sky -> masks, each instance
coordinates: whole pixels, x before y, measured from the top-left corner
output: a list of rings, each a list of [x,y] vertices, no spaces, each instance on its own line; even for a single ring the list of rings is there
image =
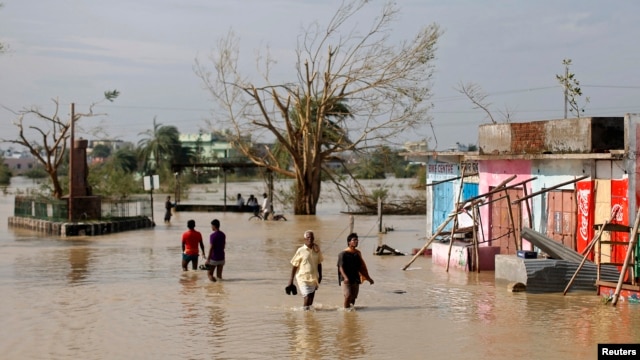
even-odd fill
[[[103,116],[82,119],[77,137],[92,138],[85,129],[102,128],[101,137],[136,142],[152,127],[154,117],[161,125],[175,125],[182,134],[208,130],[205,119],[210,119],[215,106],[193,70],[196,58],[205,61],[221,37],[232,29],[240,39],[242,62],[248,66],[254,60],[256,51],[267,46],[278,56],[278,75],[287,80],[295,79],[293,52],[302,27],[314,21],[325,24],[340,4],[341,0],[114,0],[110,1],[64,0],[0,0],[0,41],[10,49],[0,56],[0,139],[16,138],[15,111],[36,106],[50,112],[55,98],[61,103],[60,115],[69,114],[71,102],[75,104],[76,112],[86,112],[91,104],[101,99],[105,90],[117,89],[121,95],[112,103],[100,103],[94,109]],[[444,150],[457,143],[477,144],[477,127],[491,120],[456,89],[462,84],[476,83],[487,96],[485,100],[495,119],[502,123],[507,112],[512,122],[560,119],[564,117],[564,92],[555,75],[564,73],[563,59],[572,59],[570,70],[580,82],[583,94],[578,100],[586,116],[622,116],[640,111],[640,23],[637,19],[640,3],[635,0],[509,0],[395,0],[400,11],[390,42],[410,39],[424,26],[435,23],[444,32],[438,41],[432,87],[432,125],[406,133],[401,141],[428,140],[432,149]],[[365,23],[378,13],[384,1],[372,0],[357,20]]]

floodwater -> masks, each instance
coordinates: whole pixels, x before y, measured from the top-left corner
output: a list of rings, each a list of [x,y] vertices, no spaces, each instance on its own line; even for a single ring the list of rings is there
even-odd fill
[[[390,216],[383,218],[383,225],[394,230],[379,236],[376,216],[355,216],[355,227],[374,285],[363,284],[355,311],[341,310],[342,300],[335,267],[338,252],[345,248],[349,216],[340,213],[338,207],[322,203],[317,216],[288,216],[288,222],[249,222],[245,213],[177,213],[169,226],[162,223],[162,201],[155,202],[155,217],[158,224],[155,228],[96,237],[54,238],[7,227],[6,217],[13,213],[13,195],[0,196],[0,351],[2,359],[405,359],[597,359],[597,343],[631,343],[640,341],[640,304],[621,302],[615,307],[603,304],[595,292],[571,292],[567,295],[508,293],[505,283],[495,282],[493,272],[469,273],[432,266],[430,258],[421,256],[405,271],[401,270],[411,259],[411,250],[425,245],[423,216]],[[180,236],[190,218],[196,219],[197,227],[208,240],[210,220],[218,217],[227,236],[227,261],[221,282],[209,283],[205,270],[182,272],[180,264]],[[302,311],[302,297],[284,294],[291,268],[289,261],[307,229],[313,229],[325,255],[324,278],[311,311]],[[373,251],[381,243],[410,254],[406,256],[374,256]],[[256,195],[263,191],[252,189]]]

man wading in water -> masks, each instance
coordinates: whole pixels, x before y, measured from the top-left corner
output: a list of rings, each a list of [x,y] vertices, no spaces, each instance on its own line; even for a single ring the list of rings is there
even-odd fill
[[[309,309],[313,303],[315,294],[322,279],[322,267],[323,255],[318,245],[314,241],[314,233],[310,230],[306,230],[303,235],[306,243],[298,249],[291,261],[292,267],[291,275],[288,288],[293,285],[294,275],[300,288],[300,292],[303,297],[303,305],[305,310]]]
[[[363,280],[368,280],[370,284],[374,284],[374,280],[369,276],[367,268],[360,251],[355,248],[358,246],[358,235],[355,233],[350,233],[347,238],[348,247],[338,255],[338,263],[339,283],[342,287],[344,298],[344,308],[355,307],[355,302],[359,292],[359,286]]]

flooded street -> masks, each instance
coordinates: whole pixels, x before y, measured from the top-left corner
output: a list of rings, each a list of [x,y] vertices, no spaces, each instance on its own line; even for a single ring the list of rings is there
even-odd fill
[[[371,359],[597,359],[597,343],[632,343],[640,340],[640,304],[620,303],[615,307],[604,305],[595,293],[572,292],[567,295],[508,293],[506,284],[494,282],[494,272],[468,273],[432,266],[430,257],[419,257],[405,272],[400,269],[410,261],[412,249],[424,246],[425,222],[423,216],[386,216],[382,222],[395,230],[379,236],[376,216],[355,216],[355,227],[374,285],[362,284],[356,311],[341,310],[342,296],[337,280],[336,262],[338,253],[345,248],[349,225],[348,216],[340,213],[338,206],[321,205],[317,216],[295,216],[285,212],[288,222],[248,222],[249,213],[177,213],[169,225],[162,224],[163,202],[154,203],[156,228],[94,237],[54,238],[7,226],[7,217],[13,214],[13,195],[0,196],[0,298],[0,347],[3,359]],[[194,219],[208,246],[209,222],[216,217],[227,236],[227,258],[222,281],[210,283],[205,271],[181,271],[180,237],[188,219]],[[302,311],[302,297],[284,294],[291,270],[289,262],[307,229],[313,229],[325,256],[323,280],[312,311]],[[380,243],[410,254],[406,256],[373,256],[373,252]]]

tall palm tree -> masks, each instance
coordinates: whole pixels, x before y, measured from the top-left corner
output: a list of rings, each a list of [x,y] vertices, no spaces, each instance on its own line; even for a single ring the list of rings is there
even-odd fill
[[[135,151],[131,149],[127,148],[121,148],[116,151],[111,157],[111,161],[113,164],[114,168],[121,170],[126,173],[132,173],[137,170],[138,164]]]
[[[181,156],[181,145],[179,141],[179,130],[174,126],[167,126],[157,123],[155,116],[153,122],[153,128],[138,134],[146,136],[138,142],[139,155],[143,165],[144,172],[161,169],[168,162],[172,162]]]

